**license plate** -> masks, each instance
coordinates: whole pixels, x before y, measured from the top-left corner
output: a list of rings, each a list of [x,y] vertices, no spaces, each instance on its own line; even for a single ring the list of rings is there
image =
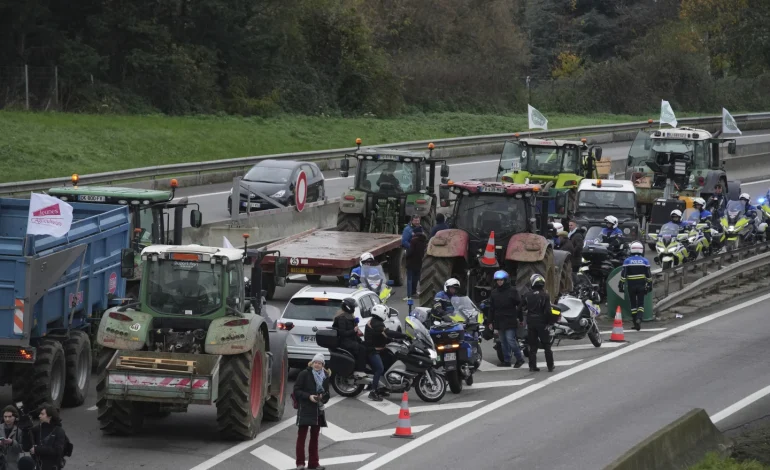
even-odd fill
[[[447,361],[455,361],[456,359],[456,353],[446,353],[444,356],[444,360]]]
[[[254,208],[259,208],[261,207],[261,203],[251,203],[251,207]]]
[[[86,195],[77,196],[79,201],[88,202],[105,202],[107,197],[103,196]]]
[[[301,337],[301,342],[316,342],[316,337],[314,336],[310,336],[304,335],[302,336]]]
[[[499,187],[482,187],[481,193],[503,193],[505,192],[505,188]]]
[[[291,273],[312,274],[314,273],[314,269],[312,268],[290,268],[289,271]]]

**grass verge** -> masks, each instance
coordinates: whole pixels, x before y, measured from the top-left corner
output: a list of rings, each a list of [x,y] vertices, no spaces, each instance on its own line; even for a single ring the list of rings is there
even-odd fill
[[[5,169],[0,175],[0,182],[22,181],[67,176],[73,173],[87,174],[166,164],[183,163],[270,154],[352,147],[356,137],[361,137],[366,145],[418,140],[524,131],[527,127],[527,115],[481,115],[453,113],[410,115],[392,119],[285,116],[270,119],[221,116],[193,116],[189,117],[102,115],[0,111],[0,164]],[[658,116],[637,116],[602,114],[585,116],[548,114],[550,129],[638,121]]]
[[[764,465],[756,461],[739,461],[732,458],[721,458],[715,453],[710,453],[700,462],[696,465],[689,468],[689,470],[770,470],[770,466]]]

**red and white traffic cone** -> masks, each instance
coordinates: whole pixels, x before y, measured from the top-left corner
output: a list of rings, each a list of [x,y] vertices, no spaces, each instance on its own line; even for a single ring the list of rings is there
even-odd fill
[[[404,392],[402,398],[401,408],[399,413],[397,427],[394,434],[390,437],[412,439],[414,438],[411,430],[410,415],[408,407],[408,392]]]
[[[611,342],[625,342],[624,335],[623,325],[622,320],[621,307],[617,306],[613,327],[610,339]]]
[[[495,254],[495,244],[494,231],[491,231],[489,240],[482,258],[480,260],[481,264],[487,267],[499,267]]]

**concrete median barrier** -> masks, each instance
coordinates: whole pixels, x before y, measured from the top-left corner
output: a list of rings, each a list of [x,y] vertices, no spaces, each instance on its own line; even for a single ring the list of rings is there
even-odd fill
[[[685,469],[701,460],[709,452],[717,452],[722,455],[727,455],[732,445],[731,441],[720,432],[712,422],[705,410],[699,408],[694,409],[658,431],[630,450],[603,470],[680,470]]]

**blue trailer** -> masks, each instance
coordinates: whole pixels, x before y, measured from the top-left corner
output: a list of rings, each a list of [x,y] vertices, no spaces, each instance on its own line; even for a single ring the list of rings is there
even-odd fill
[[[130,220],[128,207],[99,204],[73,203],[73,221],[70,231],[63,237],[26,234],[30,199],[0,198],[0,385],[12,385],[14,402],[22,401],[29,411],[45,402],[58,406],[78,406],[85,401],[90,382],[92,358],[89,334],[91,318],[100,318],[102,313],[125,296],[125,281],[121,275],[121,251],[130,247]]]

